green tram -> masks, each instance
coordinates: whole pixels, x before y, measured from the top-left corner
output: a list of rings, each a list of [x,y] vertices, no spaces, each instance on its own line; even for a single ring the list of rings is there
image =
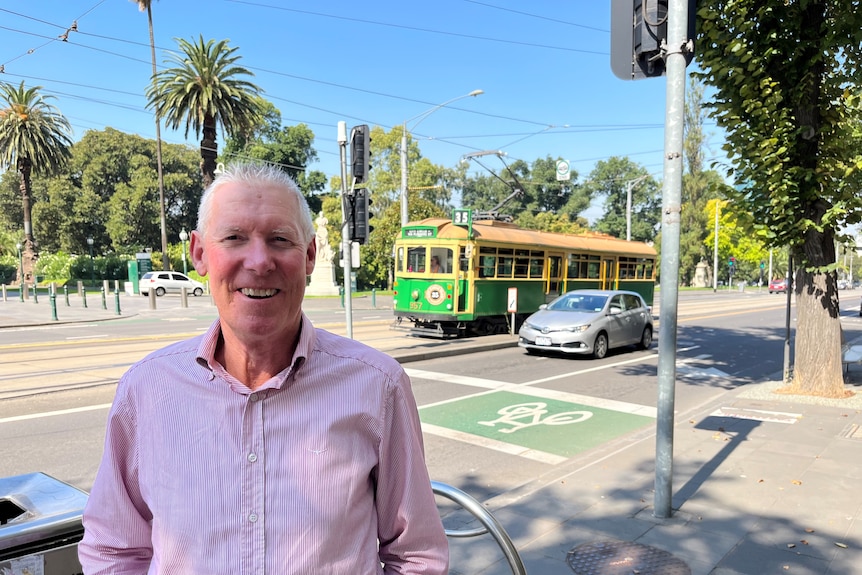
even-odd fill
[[[456,210],[453,219],[432,218],[410,223],[402,229],[394,247],[394,303],[395,327],[430,336],[445,337],[507,333],[511,327],[508,322],[514,314],[516,329],[527,316],[562,293],[575,289],[624,289],[638,292],[651,305],[653,301],[655,282],[656,250],[645,243],[628,241],[597,233],[573,235],[522,229],[509,222],[494,220],[472,221],[468,210]],[[405,319],[413,325],[403,325]]]

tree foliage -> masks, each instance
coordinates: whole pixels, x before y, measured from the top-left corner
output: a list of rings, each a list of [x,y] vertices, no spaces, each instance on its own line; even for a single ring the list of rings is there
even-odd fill
[[[795,279],[798,321],[792,389],[805,393],[836,396],[844,394],[841,361],[841,340],[835,272],[835,240],[843,227],[861,222],[862,198],[858,193],[862,163],[860,141],[854,131],[860,116],[858,93],[862,47],[862,17],[857,2],[848,0],[702,0],[698,5],[698,55],[702,68],[701,79],[716,91],[709,105],[712,116],[726,132],[727,175],[741,185],[727,191],[737,210],[750,213],[757,231],[771,247],[789,246],[794,259],[801,267]]]
[[[632,241],[654,242],[658,232],[660,217],[660,198],[658,185],[646,169],[623,157],[613,157],[605,161],[598,161],[585,184],[589,197],[604,198],[603,215],[594,223],[597,230],[619,238],[627,238],[627,218],[628,190],[631,189],[631,237]]]

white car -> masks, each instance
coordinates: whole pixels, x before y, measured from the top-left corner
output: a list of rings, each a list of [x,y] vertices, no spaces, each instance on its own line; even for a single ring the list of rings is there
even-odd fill
[[[151,289],[155,292],[156,296],[161,296],[168,292],[173,293],[180,293],[183,287],[187,288],[187,293],[197,296],[203,295],[205,286],[201,283],[192,279],[181,273],[173,271],[152,271],[144,274],[139,283],[140,291],[142,295],[148,296]]]

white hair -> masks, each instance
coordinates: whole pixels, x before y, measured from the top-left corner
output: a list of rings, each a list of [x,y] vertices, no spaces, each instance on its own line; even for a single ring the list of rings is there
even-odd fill
[[[197,230],[202,236],[206,236],[206,229],[211,216],[215,192],[220,188],[229,183],[238,183],[253,186],[270,186],[283,190],[286,194],[294,197],[299,208],[297,216],[305,241],[310,242],[315,238],[315,230],[311,214],[306,200],[295,181],[292,177],[277,166],[263,163],[237,162],[228,165],[224,170],[204,192],[201,199],[198,211]]]

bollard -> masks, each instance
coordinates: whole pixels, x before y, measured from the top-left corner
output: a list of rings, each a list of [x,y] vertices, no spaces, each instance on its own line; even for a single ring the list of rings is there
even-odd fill
[[[100,289],[101,293],[102,307],[103,310],[107,310],[106,295],[106,290],[104,285]]]
[[[376,288],[372,288],[371,293],[371,304],[373,309],[376,309]]]
[[[88,307],[87,303],[87,299],[86,297],[87,293],[86,290],[83,290],[82,293],[82,297],[83,307],[86,308]]]
[[[3,285],[2,283],[2,293],[3,301],[6,302],[7,300],[7,290],[5,282]]]
[[[57,309],[56,304],[56,294],[52,292],[49,297],[50,302],[51,306],[52,320],[54,321],[58,321]]]
[[[68,287],[69,286],[65,285],[64,286],[65,303],[68,308],[70,306],[69,293]]]
[[[151,288],[148,292],[149,309],[151,310],[155,310],[156,308],[156,298],[155,289],[151,287]]]
[[[34,283],[33,286],[33,291],[34,303],[38,303],[38,289],[37,284]]]
[[[186,287],[182,287],[181,290],[181,308],[188,308],[188,291]]]
[[[119,289],[115,289],[114,296],[115,294],[115,314],[117,315],[121,315],[120,302],[120,294]]]

